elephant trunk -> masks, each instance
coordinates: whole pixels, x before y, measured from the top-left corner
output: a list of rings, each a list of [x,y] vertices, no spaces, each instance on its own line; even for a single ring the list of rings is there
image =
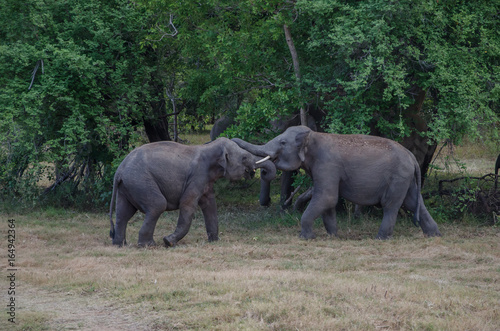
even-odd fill
[[[271,184],[270,186],[271,181],[266,181],[261,179],[261,184],[260,188],[259,201],[260,205],[263,206],[267,207],[269,206],[271,202],[270,195],[270,190]],[[261,177],[263,173],[263,170],[261,170]]]
[[[256,145],[252,144],[238,138],[233,138],[232,141],[234,141],[240,147],[257,156],[265,157],[269,155],[265,150],[265,144],[264,146]]]
[[[269,206],[271,201],[270,196],[270,187],[271,182],[276,176],[276,169],[275,164],[268,160],[259,163],[255,166],[262,168],[260,173],[261,177],[261,182],[259,198],[259,202],[261,206]]]
[[[241,148],[247,151],[256,156],[254,163],[255,167],[261,169],[261,185],[259,201],[262,206],[268,206],[271,200],[270,197],[270,184],[272,180],[276,177],[276,168],[274,163],[269,159],[273,158],[269,154],[265,149],[267,144],[263,146],[255,145],[249,143],[243,140],[236,138],[231,139]],[[260,158],[264,157],[264,159]]]

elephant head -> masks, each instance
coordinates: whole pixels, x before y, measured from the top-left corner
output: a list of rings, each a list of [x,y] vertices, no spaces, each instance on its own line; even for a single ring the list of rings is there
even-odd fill
[[[250,153],[244,149],[240,148],[236,143],[226,138],[218,138],[214,143],[220,142],[223,147],[223,151],[218,162],[219,166],[221,166],[224,172],[224,177],[230,180],[237,180],[243,177],[246,179],[253,177],[255,169],[260,168],[261,170],[261,179],[266,182],[270,182],[276,176],[276,166],[270,161],[259,162],[259,157]]]
[[[312,131],[311,129],[305,126],[296,126],[289,128],[282,134],[274,138],[264,145],[254,145],[237,138],[231,139],[242,148],[253,154],[265,158],[257,162],[268,162],[268,160],[272,161],[279,170],[291,171],[299,169],[304,161],[308,145],[309,136]]]
[[[270,184],[272,180],[276,177],[276,168],[273,162],[266,160],[262,161],[260,157],[250,153],[243,149],[235,146],[246,154],[242,157],[242,162],[249,169],[254,169],[260,168],[260,172],[261,184],[259,198],[260,205],[264,206],[268,206],[270,203]],[[232,143],[236,145],[233,141]]]

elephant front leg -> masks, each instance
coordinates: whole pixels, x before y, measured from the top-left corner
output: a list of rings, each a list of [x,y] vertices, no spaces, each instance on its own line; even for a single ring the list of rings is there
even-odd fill
[[[177,242],[181,240],[188,232],[190,228],[191,224],[195,211],[195,207],[191,206],[181,206],[179,214],[178,222],[174,233],[164,237],[163,239],[165,246],[170,247],[175,246]]]
[[[218,224],[217,209],[214,191],[212,190],[202,197],[199,202],[199,205],[202,210],[204,217],[208,239],[209,242],[215,241],[219,240],[218,233],[219,232],[218,228]]]
[[[300,238],[307,239],[314,239],[316,236],[313,231],[313,226],[315,219],[321,215],[326,229],[329,234],[337,234],[337,229],[335,209],[338,198],[338,196],[330,195],[319,192],[313,192],[312,198],[301,219],[301,229]]]

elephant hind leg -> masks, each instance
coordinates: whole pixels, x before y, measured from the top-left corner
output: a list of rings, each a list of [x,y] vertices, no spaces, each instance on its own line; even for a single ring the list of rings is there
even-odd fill
[[[337,228],[336,211],[335,207],[329,209],[322,214],[323,223],[328,234],[331,235],[337,236]]]
[[[126,229],[128,222],[136,212],[137,210],[126,198],[120,191],[117,195],[116,212],[116,221],[114,231],[114,236],[112,241],[113,245],[121,246],[125,244],[126,246]]]
[[[388,184],[386,191],[383,195],[380,203],[383,209],[383,219],[376,238],[383,240],[388,239],[392,236],[395,225],[397,219],[397,215],[406,198],[411,190],[411,186],[409,182],[401,178],[396,178]]]
[[[404,201],[404,204],[407,209],[415,213],[418,205],[419,210],[420,226],[422,230],[425,235],[430,237],[437,236],[441,236],[441,233],[439,232],[437,224],[432,217],[426,208],[421,194],[412,193],[410,190]],[[417,199],[419,200],[417,205]]]
[[[139,231],[138,245],[139,247],[154,246],[156,245],[153,236],[157,221],[163,212],[163,210],[152,210],[154,211],[147,212],[145,216],[144,222]]]
[[[383,207],[383,218],[378,234],[376,238],[379,239],[384,240],[388,239],[392,236],[397,217],[397,214],[399,210],[399,206],[394,205],[387,207]]]
[[[142,247],[147,246],[152,246],[156,245],[156,244],[153,238],[154,231],[158,220],[162,213],[166,210],[167,202],[163,195],[159,194],[153,199],[154,204],[150,204],[145,211],[145,218],[143,223],[139,232],[138,246]]]
[[[381,201],[381,203],[383,210],[383,217],[382,221],[378,234],[376,238],[383,240],[388,239],[392,236],[396,221],[399,210],[403,203],[405,196],[398,192],[397,188],[401,186],[401,183],[393,183],[389,188],[388,192]]]

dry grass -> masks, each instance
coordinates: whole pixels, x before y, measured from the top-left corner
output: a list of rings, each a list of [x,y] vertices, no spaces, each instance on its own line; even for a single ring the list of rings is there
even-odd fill
[[[132,246],[121,248],[112,247],[108,237],[109,225],[107,215],[82,213],[53,209],[21,215],[0,213],[0,231],[7,242],[7,219],[16,219],[16,291],[17,325],[8,323],[6,314],[0,318],[0,330],[329,330],[500,330],[500,228],[465,225],[439,224],[444,237],[428,239],[406,219],[398,222],[393,239],[385,242],[373,240],[380,221],[376,212],[360,221],[345,218],[340,221],[339,239],[327,237],[320,222],[316,223],[318,238],[312,241],[298,240],[298,215],[279,215],[275,206],[268,209],[258,208],[257,198],[246,198],[247,192],[222,183],[218,189],[231,193],[218,198],[221,240],[211,244],[207,243],[202,217],[198,215],[188,235],[173,249],[157,248],[139,249]],[[469,162],[470,148],[466,146],[445,153],[461,158],[471,172],[488,173],[495,153],[470,156],[480,160],[477,166]],[[158,242],[175,228],[176,213],[164,214],[158,223],[155,238]],[[137,214],[128,228],[128,240],[135,244],[143,216]],[[183,135],[182,139],[202,144],[209,138]],[[0,266],[6,271],[7,259],[4,254]],[[444,167],[450,158],[438,162]],[[252,191],[258,190],[258,184],[253,184]],[[9,299],[4,289],[4,303]]]
[[[498,142],[494,140],[480,141],[473,142],[466,138],[461,145],[443,144],[439,145],[434,156],[433,164],[439,168],[438,172],[466,173],[468,174],[483,175],[494,172],[494,167],[496,159],[500,152],[500,148]]]
[[[109,224],[106,214],[89,214],[55,210],[27,215],[2,215],[2,233],[7,233],[5,225],[8,218],[16,219],[18,280],[16,296],[18,324],[13,329],[2,316],[0,323],[12,330],[49,330],[66,329],[89,330],[185,330],[189,329],[248,330],[499,330],[500,323],[500,229],[496,227],[481,227],[441,225],[444,237],[427,239],[405,219],[399,222],[393,239],[385,242],[372,240],[379,223],[371,219],[357,221],[341,220],[340,238],[330,238],[326,236],[321,224],[317,224],[318,239],[311,241],[299,240],[295,215],[282,217],[271,210],[263,210],[255,206],[247,211],[221,206],[221,241],[207,244],[201,215],[197,217],[189,234],[173,249],[158,248],[112,247],[107,236]],[[168,214],[160,219],[156,232],[157,241],[175,227],[175,214]],[[128,239],[134,243],[143,217],[139,216],[129,226]],[[2,266],[5,271],[5,257]]]

